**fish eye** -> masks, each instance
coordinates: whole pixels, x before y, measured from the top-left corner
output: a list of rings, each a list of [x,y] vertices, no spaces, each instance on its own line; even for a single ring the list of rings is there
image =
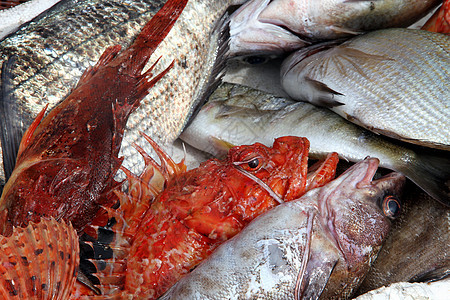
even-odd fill
[[[265,63],[270,59],[268,57],[260,56],[247,56],[243,58],[242,57],[242,61],[248,64],[253,65],[257,65]]]
[[[259,156],[253,156],[246,159],[240,160],[233,163],[235,165],[240,166],[244,169],[248,171],[256,171],[260,169],[263,165],[263,161],[261,157]]]
[[[399,215],[401,208],[400,202],[399,199],[394,196],[389,195],[391,196],[387,196],[383,199],[382,208],[383,212],[387,217],[391,218],[395,218]]]
[[[254,169],[258,168],[259,164],[260,163],[258,158],[253,158],[255,159],[250,160],[247,164],[250,169]]]

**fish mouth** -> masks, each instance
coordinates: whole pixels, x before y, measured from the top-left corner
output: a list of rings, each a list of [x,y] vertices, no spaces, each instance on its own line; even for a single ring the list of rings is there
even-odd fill
[[[303,40],[287,28],[270,20],[260,20],[260,13],[266,8],[270,1],[265,0],[263,4],[259,1],[248,1],[232,14],[230,24],[230,50],[231,56],[237,56],[248,55],[257,52],[261,55],[270,54],[280,55],[286,52],[300,48],[310,44],[310,43]]]
[[[367,168],[365,172],[365,174],[361,181],[355,184],[358,189],[366,187],[371,185],[375,174],[378,169],[379,163],[380,163],[379,159],[375,158],[371,158],[369,157],[364,160],[365,161],[366,161],[365,167]]]

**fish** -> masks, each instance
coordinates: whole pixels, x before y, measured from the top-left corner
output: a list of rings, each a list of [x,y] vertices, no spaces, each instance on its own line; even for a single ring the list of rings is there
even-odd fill
[[[256,299],[344,299],[349,297],[367,271],[375,258],[390,228],[390,218],[394,218],[399,213],[401,206],[399,198],[405,177],[395,172],[376,180],[372,180],[378,166],[378,160],[374,158],[367,158],[353,166],[330,183],[310,191],[298,199],[279,205],[255,219],[237,235],[221,245],[212,255],[179,281],[160,299],[235,299],[239,298]]]
[[[129,191],[116,191],[121,205],[117,210],[110,209],[109,219],[114,218],[115,223],[108,229],[115,233],[113,242],[103,245],[113,250],[112,259],[94,259],[98,272],[93,274],[100,279],[99,287],[103,295],[115,294],[117,290],[123,291],[122,298],[132,295],[137,298],[155,299],[161,295],[180,278],[213,252],[217,246],[236,234],[257,216],[282,202],[297,198],[307,191],[324,185],[334,177],[338,161],[336,153],[330,155],[326,160],[308,168],[308,140],[304,138],[289,136],[276,139],[270,148],[258,143],[233,147],[225,160],[211,159],[202,163],[198,168],[186,171],[183,162],[175,163],[156,143],[146,136],[159,155],[163,165],[158,165],[139,147],[148,164],[142,175],[137,176],[128,171]]]
[[[230,145],[259,142],[269,146],[275,138],[286,135],[305,136],[310,142],[309,157],[316,159],[323,159],[328,153],[337,152],[340,158],[345,161],[357,162],[368,156],[379,158],[381,167],[402,173],[435,199],[449,207],[450,203],[447,183],[450,179],[450,160],[445,152],[414,147],[407,143],[402,143],[371,132],[344,119],[327,109],[315,106],[305,102],[298,102],[288,98],[277,96],[240,85],[224,83],[215,91],[190,124],[183,132],[180,137],[186,143],[200,150],[211,154],[217,157],[222,157]]]
[[[450,208],[435,202],[432,198],[407,181],[402,198],[402,210],[399,216],[393,221],[391,230],[376,260],[357,291],[358,295],[377,289],[395,282],[426,282],[440,280],[450,275],[450,261],[449,257],[450,241]]]
[[[230,30],[231,39],[230,50],[233,56],[244,56],[265,55],[274,56],[290,52],[321,41],[352,37],[365,32],[380,29],[395,27],[407,27],[420,19],[442,1],[436,0],[388,0],[384,1],[344,0],[278,0],[274,1],[266,0],[252,0],[243,5],[231,15]]]
[[[448,34],[450,34],[450,1],[448,0],[444,0],[443,4],[442,5],[430,18],[422,27],[421,29],[436,32]]]
[[[135,0],[126,2],[115,0],[65,0],[60,2],[44,14],[0,42],[1,85],[0,108],[4,113],[0,118],[6,125],[0,131],[3,135],[1,142],[5,168],[5,178],[9,178],[13,168],[20,138],[37,114],[48,104],[50,109],[65,98],[76,84],[85,69],[95,64],[106,47],[118,44],[125,48],[129,46],[132,40],[165,2],[161,0]],[[144,131],[162,145],[171,143],[179,134],[198,104],[202,102],[222,76],[223,58],[228,48],[228,22],[227,10],[230,6],[239,4],[246,0],[221,0],[207,1],[191,0],[170,33],[156,51],[146,68],[152,65],[161,57],[154,72],[159,73],[172,63],[173,57],[177,58],[171,72],[157,83],[128,121],[120,154],[125,158],[123,165],[138,175],[143,168],[144,163],[132,144],[145,142],[137,132]]]
[[[13,227],[26,226],[30,221],[38,222],[42,217],[69,220],[79,233],[95,219],[102,206],[111,207],[117,200],[110,196],[112,189],[119,183],[113,180],[123,161],[119,154],[125,125],[132,111],[136,110],[143,98],[149,93],[149,89],[169,71],[172,64],[160,73],[153,75],[154,66],[142,73],[143,69],[157,47],[166,37],[187,4],[187,0],[169,0],[144,27],[131,46],[120,53],[121,45],[108,47],[100,58],[97,64],[84,72],[77,86],[65,100],[55,107],[44,117],[45,107],[39,114],[23,136],[18,153],[16,166],[4,188],[0,201],[0,211],[7,211],[6,218],[2,218],[0,225],[0,234],[10,235]]]
[[[3,21],[0,25],[0,40],[12,33],[16,31],[19,27],[25,23],[30,21],[34,18],[61,0],[32,0],[30,1],[0,1],[0,19]]]
[[[416,283],[402,282],[394,283],[388,286],[379,288],[379,289],[371,291],[363,295],[357,297],[355,300],[363,300],[386,299],[430,299],[443,300],[447,299],[450,292],[450,278],[437,281],[425,283]]]
[[[396,28],[376,31],[349,40],[337,46],[315,45],[315,49],[299,50],[286,59],[281,67],[281,83],[285,90],[293,99],[327,107],[348,120],[374,132],[407,142],[437,149],[450,150],[450,133],[448,129],[450,125],[450,83],[450,36],[422,30]]]

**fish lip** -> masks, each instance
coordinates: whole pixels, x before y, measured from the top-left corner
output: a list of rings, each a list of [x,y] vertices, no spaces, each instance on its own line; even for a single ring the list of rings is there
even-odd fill
[[[366,166],[367,168],[364,175],[363,179],[356,183],[356,188],[360,189],[366,187],[370,186],[372,184],[372,180],[378,168],[380,162],[378,158],[368,157],[366,157],[365,160],[367,162]]]

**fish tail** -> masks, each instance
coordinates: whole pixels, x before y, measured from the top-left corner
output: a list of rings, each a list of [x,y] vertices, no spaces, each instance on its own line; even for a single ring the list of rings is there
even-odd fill
[[[404,167],[398,169],[399,172],[401,172],[427,193],[436,200],[447,206],[450,206],[450,159],[446,156],[422,154],[417,154],[416,158],[408,156],[402,160],[405,162]]]
[[[152,159],[141,147],[135,145],[136,149],[142,156],[145,163],[145,167],[142,173],[138,176],[134,174],[125,168],[121,166],[122,171],[126,174],[128,185],[127,193],[118,189],[113,191],[118,198],[120,203],[117,209],[106,207],[102,208],[108,212],[109,224],[104,227],[98,227],[92,226],[91,229],[96,231],[98,237],[96,241],[92,243],[94,251],[101,249],[110,249],[113,255],[105,260],[104,255],[93,254],[95,258],[88,260],[96,267],[97,273],[91,274],[99,279],[100,283],[99,288],[103,295],[111,295],[122,289],[124,285],[127,265],[126,261],[134,238],[144,216],[154,200],[164,188],[166,182],[177,176],[186,170],[185,162],[176,163],[153,141],[147,136],[141,132],[144,137],[152,146],[160,159],[161,163],[159,164]],[[112,240],[107,236],[115,236]],[[106,234],[107,231],[112,234]]]
[[[43,219],[38,223],[31,222],[26,228],[15,227],[12,235],[8,237],[0,236],[0,243],[1,247],[0,254],[0,299],[67,299],[75,282],[79,261],[79,246],[77,233],[72,226],[62,221],[58,222],[53,218],[49,220]]]

